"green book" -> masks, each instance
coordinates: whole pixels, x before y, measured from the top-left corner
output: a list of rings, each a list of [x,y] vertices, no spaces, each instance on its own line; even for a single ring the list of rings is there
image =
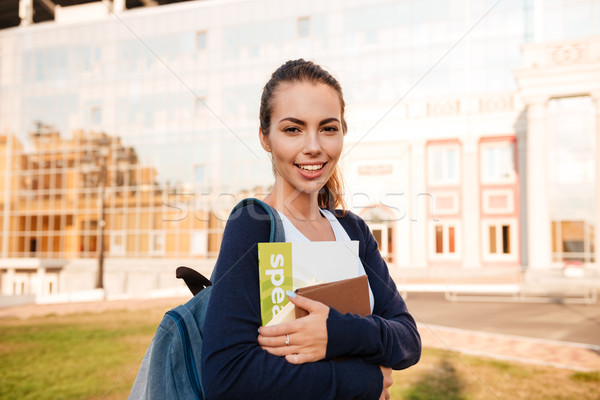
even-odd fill
[[[271,242],[258,244],[259,260],[259,277],[262,324],[266,325],[286,306],[289,301],[286,295],[286,290],[292,291],[303,287],[357,277],[360,273],[360,261],[358,255],[358,241],[319,241],[315,242]]]

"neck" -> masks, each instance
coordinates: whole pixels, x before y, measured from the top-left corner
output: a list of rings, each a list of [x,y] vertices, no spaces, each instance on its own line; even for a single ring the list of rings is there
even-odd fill
[[[287,189],[281,185],[276,181],[272,190],[265,198],[264,201],[278,210],[284,213],[289,218],[304,221],[312,221],[320,219],[321,216],[318,205],[318,192],[311,193],[301,192],[295,189]]]

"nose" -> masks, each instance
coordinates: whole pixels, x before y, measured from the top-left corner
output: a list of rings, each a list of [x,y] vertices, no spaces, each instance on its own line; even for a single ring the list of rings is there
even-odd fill
[[[322,150],[320,139],[320,135],[315,131],[309,131],[305,136],[303,152],[306,154],[313,155],[320,154]]]

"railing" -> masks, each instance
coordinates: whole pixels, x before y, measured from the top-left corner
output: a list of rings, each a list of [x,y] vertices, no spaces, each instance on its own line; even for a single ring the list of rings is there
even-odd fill
[[[538,270],[527,270],[521,272],[518,280],[513,283],[508,282],[496,284],[482,283],[474,284],[451,282],[449,280],[445,295],[446,299],[450,301],[500,301],[523,302],[543,302],[566,303],[595,304],[598,299],[598,291],[600,287],[600,272],[596,269],[582,267],[578,274],[567,273],[562,269]]]

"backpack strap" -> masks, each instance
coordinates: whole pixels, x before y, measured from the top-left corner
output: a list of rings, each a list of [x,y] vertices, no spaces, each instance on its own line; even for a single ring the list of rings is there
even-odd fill
[[[233,209],[230,215],[245,206],[253,204],[257,205],[261,207],[266,211],[269,216],[270,220],[270,235],[269,242],[281,242],[285,241],[285,233],[281,219],[278,212],[274,208],[260,200],[255,198],[247,198],[240,201]]]
[[[197,271],[185,266],[181,266],[176,269],[176,278],[183,279],[186,285],[194,296],[201,291],[207,287],[212,285],[211,281],[203,275]]]
[[[255,198],[246,198],[238,203],[231,212],[230,216],[239,209],[248,205],[254,204],[259,206],[267,212],[270,220],[270,242],[281,242],[285,241],[285,234],[281,219],[277,211],[272,207],[262,201]],[[181,265],[176,271],[176,277],[184,280],[186,285],[190,290],[194,296],[207,287],[211,286],[212,274],[210,280],[208,279],[198,272],[190,268]]]

